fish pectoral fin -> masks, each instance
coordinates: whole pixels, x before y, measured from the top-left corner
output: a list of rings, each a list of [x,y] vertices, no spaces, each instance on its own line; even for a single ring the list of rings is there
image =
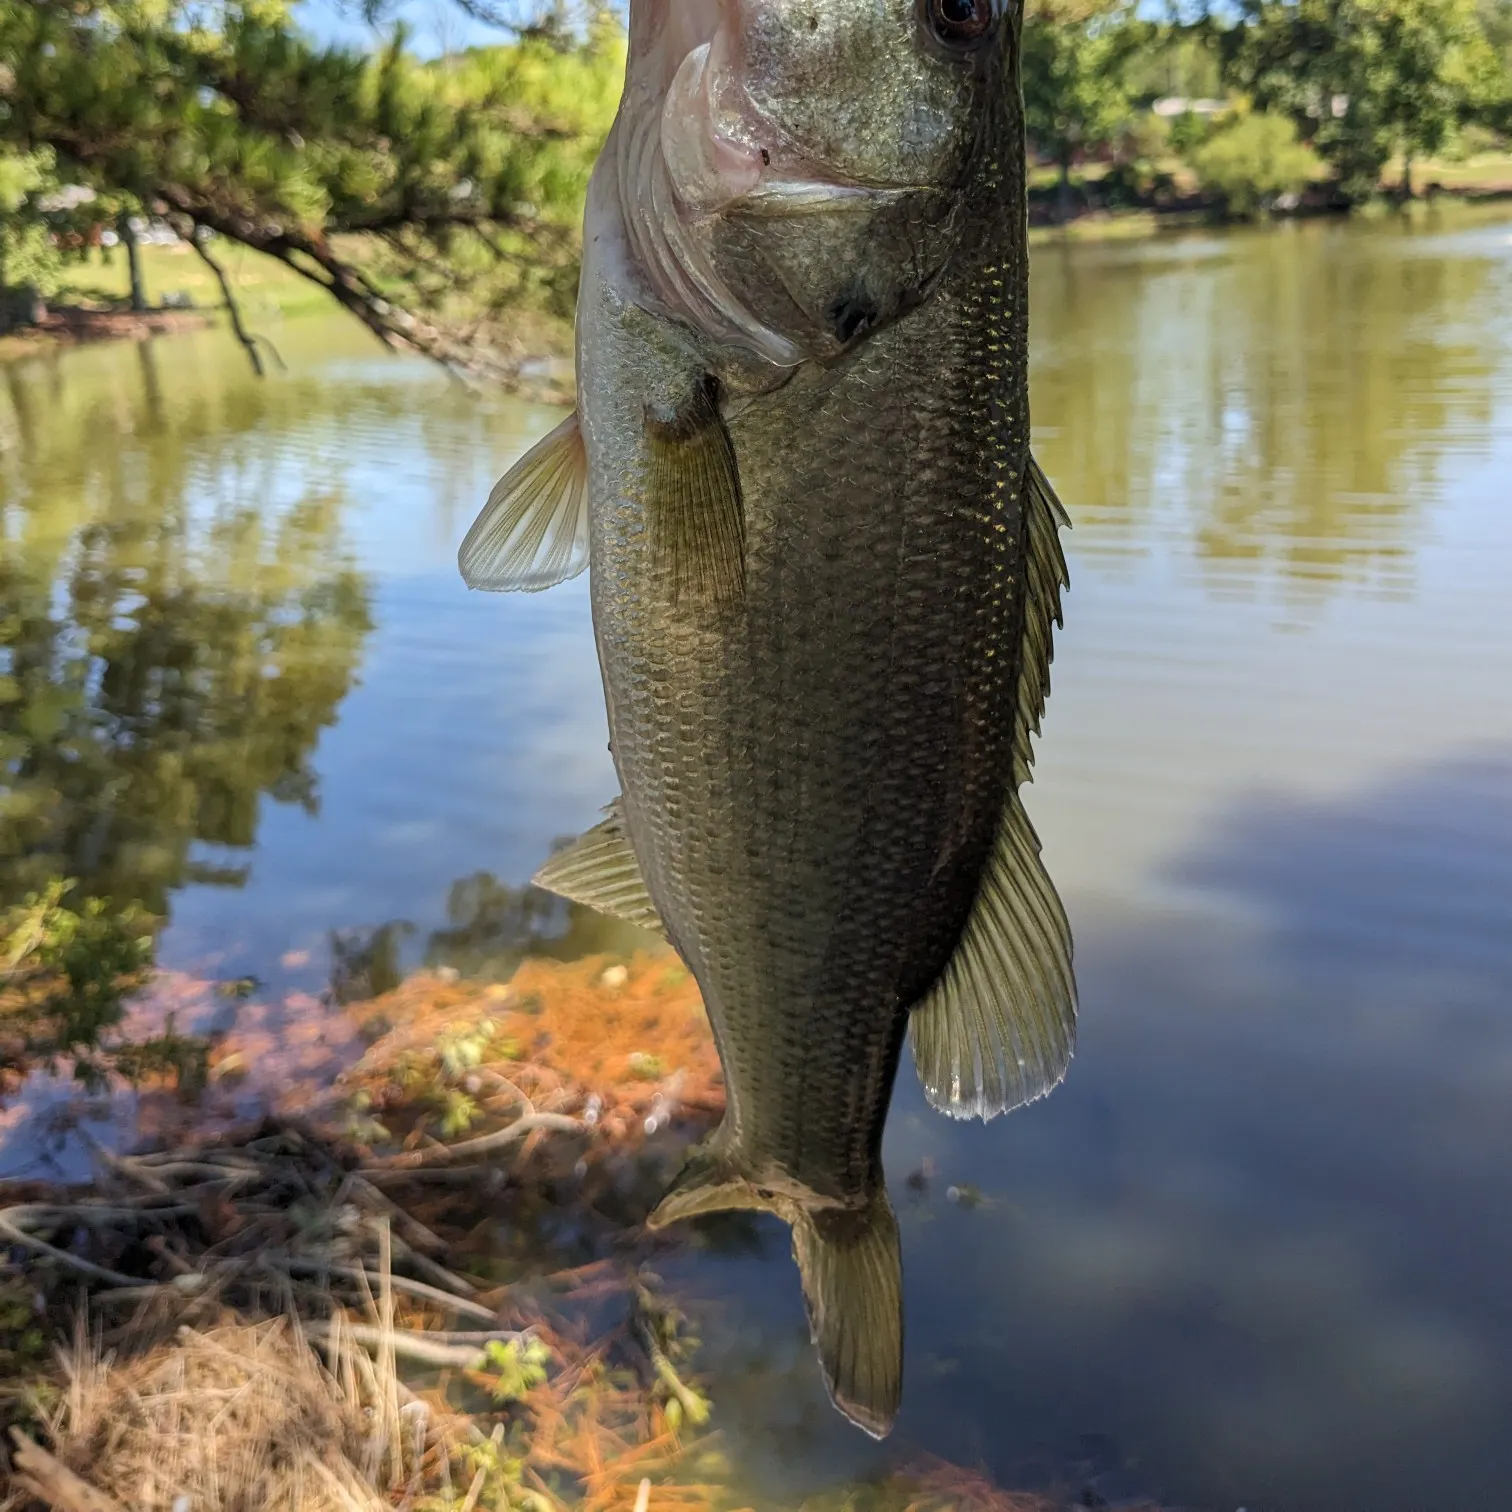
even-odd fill
[[[837,1409],[871,1436],[881,1439],[890,1431],[901,1400],[903,1338],[901,1253],[897,1222],[885,1191],[880,1188],[863,1210],[821,1208],[798,1212],[793,1225],[793,1253],[800,1272],[811,1335],[816,1344],[827,1389]]]
[[[460,546],[457,560],[463,579],[470,588],[497,591],[541,591],[578,575],[588,563],[588,498],[586,457],[576,410],[516,462],[495,485],[485,505]]]
[[[988,1119],[1046,1094],[1063,1078],[1074,1049],[1076,1013],[1071,934],[1064,910],[1041,860],[1039,841],[1016,794],[1003,817],[973,907],[955,950],[940,977],[910,1015],[909,1032],[917,1071],[930,1105],[952,1117]]]
[[[662,922],[650,897],[624,825],[619,797],[605,808],[606,818],[551,858],[532,878],[535,886],[655,933],[664,933]]]
[[[670,422],[646,415],[648,453],[645,502],[650,573],[677,606],[726,604],[740,597],[744,588],[744,517],[737,458],[710,379],[698,384]]]

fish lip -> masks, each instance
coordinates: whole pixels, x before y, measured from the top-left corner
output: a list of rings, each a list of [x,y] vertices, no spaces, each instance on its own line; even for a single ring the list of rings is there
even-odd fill
[[[784,178],[775,176],[764,180],[757,186],[725,207],[726,213],[762,217],[770,217],[863,210],[894,202],[915,194],[929,192],[930,186],[913,184],[877,185],[816,177]]]

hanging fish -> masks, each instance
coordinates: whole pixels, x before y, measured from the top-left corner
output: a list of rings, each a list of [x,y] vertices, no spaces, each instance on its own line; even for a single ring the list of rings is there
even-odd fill
[[[728,1111],[651,1217],[656,1226],[719,1209],[765,1209],[787,1221],[826,1384],[839,1410],[876,1437],[888,1432],[901,1399],[901,1249],[879,1157],[883,1128],[905,1038],[931,1104],[954,1117],[990,1117],[1045,1094],[1062,1079],[1074,1045],[1075,1002],[1070,931],[1019,796],[1043,709],[1065,570],[1057,535],[1066,518],[1029,451],[1025,154],[1018,66],[1020,11],[1003,0],[632,0],[624,98],[589,187],[577,322],[578,409],[502,478],[459,553],[466,582],[486,589],[543,589],[587,567],[620,796],[599,825],[545,865],[540,886],[663,933],[701,986],[726,1076]]]

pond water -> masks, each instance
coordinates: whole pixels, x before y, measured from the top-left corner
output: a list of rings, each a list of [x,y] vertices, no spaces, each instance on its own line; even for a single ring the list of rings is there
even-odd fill
[[[1046,1102],[983,1128],[937,1118],[902,1071],[885,1156],[903,1227],[909,1347],[904,1412],[887,1446],[862,1440],[822,1400],[783,1233],[773,1227],[760,1254],[689,1257],[679,1276],[702,1299],[726,1441],[757,1505],[862,1475],[918,1450],[984,1466],[1011,1484],[1080,1456],[1110,1495],[1132,1486],[1198,1506],[1402,1512],[1512,1504],[1512,701],[1512,222],[1479,218],[1042,248],[1033,266],[1035,448],[1072,512],[1071,587],[1030,807],[1077,932],[1081,1045],[1067,1082]],[[455,546],[499,470],[557,419],[549,409],[467,396],[423,364],[386,357],[351,325],[322,318],[271,329],[289,369],[256,383],[230,338],[211,332],[37,356],[0,371],[0,902],[61,871],[168,914],[161,964],[311,992],[360,930],[370,975],[420,960],[503,970],[534,927],[518,891],[555,839],[586,827],[615,790],[583,579],[541,596],[469,596],[455,574]],[[16,1117],[0,1121],[0,1171],[36,1168],[36,1146]],[[581,924],[562,952],[603,943]]]

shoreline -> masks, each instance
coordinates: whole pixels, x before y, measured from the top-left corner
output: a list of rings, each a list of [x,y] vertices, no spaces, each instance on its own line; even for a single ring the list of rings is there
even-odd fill
[[[56,1512],[122,1512],[151,1479],[154,1505],[189,1496],[201,1512],[229,1512],[226,1467],[254,1477],[267,1505],[288,1505],[299,1475],[318,1462],[339,1475],[345,1497],[297,1502],[315,1512],[376,1512],[504,1505],[554,1512],[707,1512],[750,1508],[750,1490],[720,1444],[732,1418],[698,1334],[697,1294],[657,1277],[661,1257],[713,1245],[707,1235],[648,1233],[643,1222],[688,1148],[719,1120],[723,1079],[695,983],[669,951],[563,961],[528,957],[505,984],[422,970],[387,992],[342,1010],[357,1030],[356,1053],[313,1104],[269,1067],[282,1095],[234,1125],[205,1118],[216,1094],[255,1081],[264,1056],[231,1036],[210,1051],[207,1082],[192,1103],[114,1151],[100,1147],[94,1178],[68,1187],[29,1179],[0,1182],[0,1233],[28,1256],[23,1270],[0,1268],[0,1356],[23,1389],[0,1395],[12,1475]],[[948,1463],[903,1440],[863,1487],[842,1479],[808,1491],[806,1512],[844,1512],[862,1493],[875,1512],[1063,1512],[1089,1504],[1159,1512],[1152,1499],[1103,1500],[1094,1472],[1069,1459],[1034,1490],[1002,1486],[977,1466]],[[173,1407],[188,1382],[245,1405],[202,1431]],[[169,1074],[148,1077],[165,1100],[186,1089]]]
[[[23,357],[53,347],[79,345],[103,341],[131,339],[140,340],[152,336],[205,328],[215,323],[217,312],[199,309],[157,308],[139,312],[91,308],[87,306],[65,304],[49,308],[41,320],[33,324],[16,327],[0,336],[0,360]]]
[[[1030,194],[1026,243],[1032,248],[1068,242],[1140,241],[1185,231],[1243,229],[1328,219],[1342,224],[1393,216],[1414,217],[1444,210],[1473,211],[1512,206],[1512,182],[1463,189],[1434,185],[1401,203],[1384,191],[1380,199],[1352,208],[1315,198],[1255,219],[1227,216],[1212,202],[1193,195],[1174,203],[1082,208],[1065,222],[1055,219],[1055,197],[1041,190]],[[0,363],[28,358],[50,349],[118,340],[138,340],[212,327],[225,319],[222,307],[154,308],[141,312],[59,303],[34,325],[17,327],[0,336]],[[570,323],[532,314],[521,323],[537,337],[506,390],[534,403],[571,404],[573,399],[570,351]],[[540,339],[542,321],[553,329],[544,341]]]

